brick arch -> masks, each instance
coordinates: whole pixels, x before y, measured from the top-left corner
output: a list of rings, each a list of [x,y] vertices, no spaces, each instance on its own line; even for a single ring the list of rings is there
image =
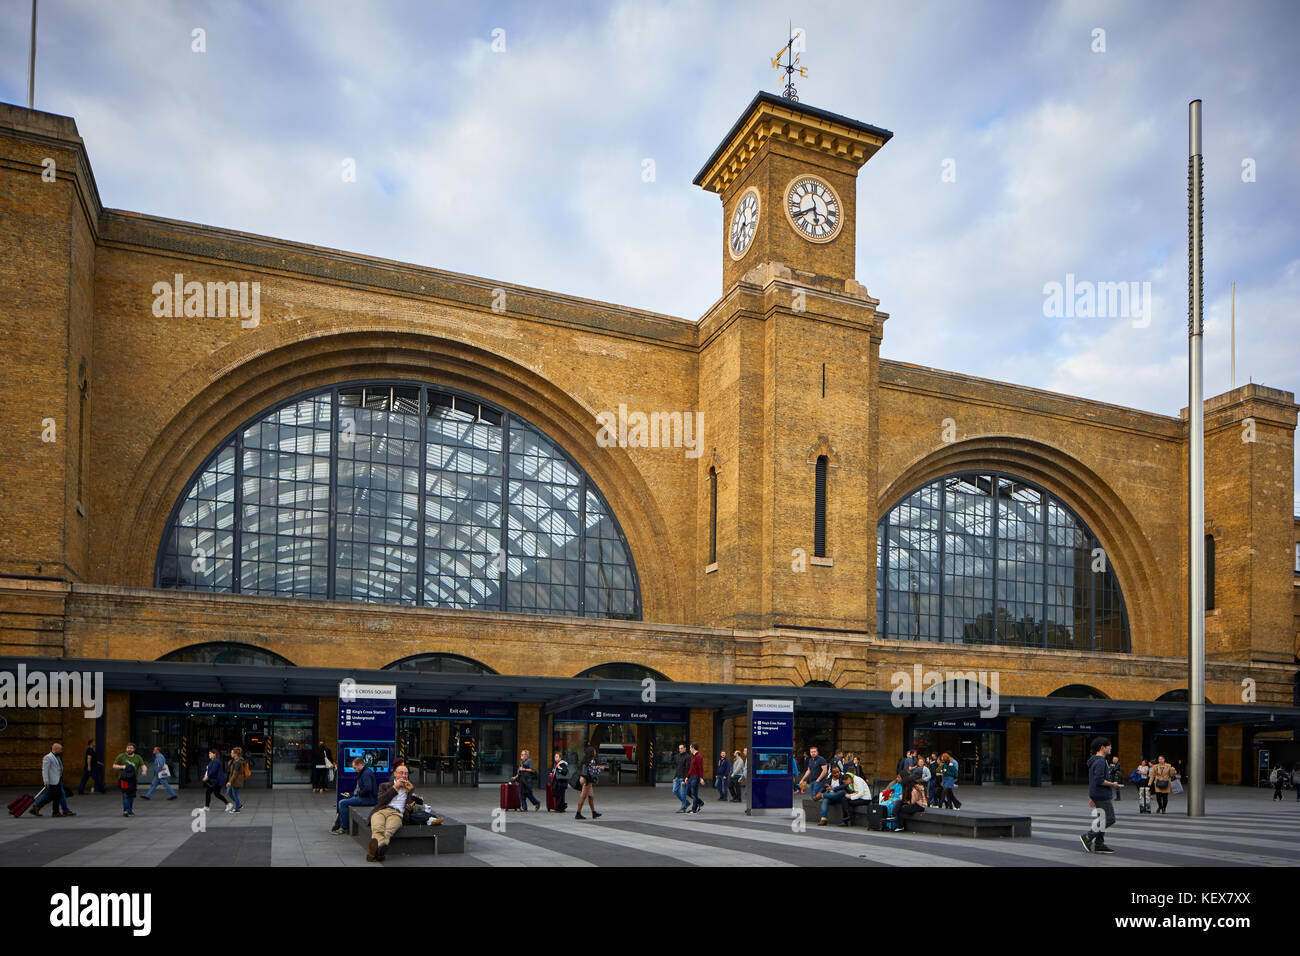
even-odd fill
[[[672,530],[624,448],[600,448],[596,443],[595,412],[542,375],[499,354],[425,332],[394,330],[377,325],[350,328],[347,332],[323,331],[277,343],[251,336],[236,340],[193,369],[159,397],[157,405],[172,412],[167,424],[156,436],[120,496],[128,504],[110,539],[116,543],[106,561],[109,580],[122,585],[152,587],[157,549],[173,505],[205,458],[240,425],[276,404],[306,391],[355,380],[408,378],[462,390],[514,412],[546,433],[588,473],[613,511],[631,548],[641,593],[643,619],[671,623],[685,622],[685,596],[668,546]]]
[[[1004,472],[1032,481],[1061,499],[1086,523],[1105,549],[1123,594],[1130,624],[1131,654],[1158,653],[1159,636],[1172,633],[1176,620],[1170,596],[1163,590],[1158,560],[1132,512],[1108,484],[1082,462],[1056,448],[1030,439],[1010,436],[982,436],[949,444],[913,463],[886,485],[877,502],[877,517],[883,516],[914,489],[954,472],[988,470]]]

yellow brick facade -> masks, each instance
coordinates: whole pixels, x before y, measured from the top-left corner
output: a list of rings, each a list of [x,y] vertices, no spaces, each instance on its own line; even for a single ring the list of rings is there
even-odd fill
[[[632,661],[678,681],[890,689],[890,673],[912,668],[998,671],[1003,694],[1043,696],[1067,684],[1088,684],[1109,697],[1144,701],[1186,686],[1186,420],[879,358],[888,317],[852,275],[856,173],[881,142],[826,121],[815,130],[769,110],[764,136],[745,126],[705,178],[723,201],[723,294],[697,321],[327,249],[102,208],[76,126],[68,119],[0,105],[0,332],[4,346],[0,425],[12,443],[0,472],[0,655],[151,660],[192,644],[221,639],[266,648],[300,666],[378,668],[416,653],[468,655],[501,673],[566,678],[607,661]],[[273,404],[313,388],[368,378],[413,379],[463,390],[522,415],[560,443],[601,489],[628,540],[640,582],[643,619],[633,622],[276,599],[155,589],[154,562],[171,507],[206,456],[239,425]],[[1026,477],[1066,501],[1103,542],[1128,604],[1133,653],[1116,655],[880,640],[876,624],[876,522],[917,485],[964,468],[992,468]],[[1206,531],[1216,537],[1218,606],[1207,615],[1208,699],[1235,703],[1249,677],[1262,704],[1291,705],[1300,643],[1300,591],[1294,587],[1293,446],[1297,407],[1290,392],[1252,384],[1206,401]],[[153,286],[180,273],[189,282],[260,282],[261,323],[245,329],[237,318],[155,318]],[[703,454],[692,459],[679,448],[601,448],[594,415],[619,408],[703,413]],[[815,247],[790,230],[778,206],[786,182],[808,169],[834,183],[847,221],[835,242]],[[844,747],[866,754],[879,772],[894,765],[903,731],[896,715],[841,714]],[[74,753],[88,735],[81,717],[46,718],[0,757],[0,782],[26,772],[58,728]],[[743,260],[728,257],[725,234],[736,198],[753,184],[764,196],[760,232]],[[793,571],[796,550],[813,554],[813,471],[819,455],[829,458],[827,560]],[[1029,727],[1023,721],[1007,727],[1007,777],[1027,778]],[[717,568],[708,570],[709,468],[718,470]],[[1219,737],[1221,777],[1240,776],[1241,734]],[[535,706],[520,710],[519,746],[535,750],[544,719]],[[694,711],[689,726],[709,757],[717,755],[710,716]],[[128,733],[125,694],[109,703],[114,734]],[[742,747],[743,719],[729,719],[717,746]],[[1127,766],[1142,742],[1127,723],[1117,744]],[[42,179],[46,158],[55,160],[56,181]]]

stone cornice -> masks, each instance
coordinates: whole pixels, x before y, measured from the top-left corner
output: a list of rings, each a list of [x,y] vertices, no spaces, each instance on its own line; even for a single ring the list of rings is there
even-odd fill
[[[742,175],[749,163],[769,141],[783,141],[845,160],[859,168],[892,137],[893,133],[833,113],[784,100],[771,94],[760,93],[751,103],[694,180],[695,184],[711,192],[720,194]]]

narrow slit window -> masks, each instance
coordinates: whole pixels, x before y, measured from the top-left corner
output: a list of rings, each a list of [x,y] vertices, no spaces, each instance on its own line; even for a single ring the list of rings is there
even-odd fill
[[[715,468],[710,468],[709,475],[710,515],[709,564],[715,564],[717,560],[717,472]]]
[[[826,557],[826,518],[827,496],[827,475],[828,461],[827,456],[823,455],[818,457],[816,464],[815,483],[814,556],[819,557]]]

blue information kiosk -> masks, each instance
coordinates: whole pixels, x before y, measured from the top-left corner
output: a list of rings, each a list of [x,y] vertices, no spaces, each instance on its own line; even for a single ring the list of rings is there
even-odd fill
[[[396,746],[396,685],[360,684],[345,679],[339,687],[338,724],[338,758],[337,791],[339,795],[354,790],[356,775],[351,765],[354,758],[361,757],[376,774],[378,784],[385,782],[391,773]]]
[[[751,699],[748,706],[749,726],[750,781],[746,809],[748,815],[790,811],[793,806],[794,743],[794,703],[790,700]]]

